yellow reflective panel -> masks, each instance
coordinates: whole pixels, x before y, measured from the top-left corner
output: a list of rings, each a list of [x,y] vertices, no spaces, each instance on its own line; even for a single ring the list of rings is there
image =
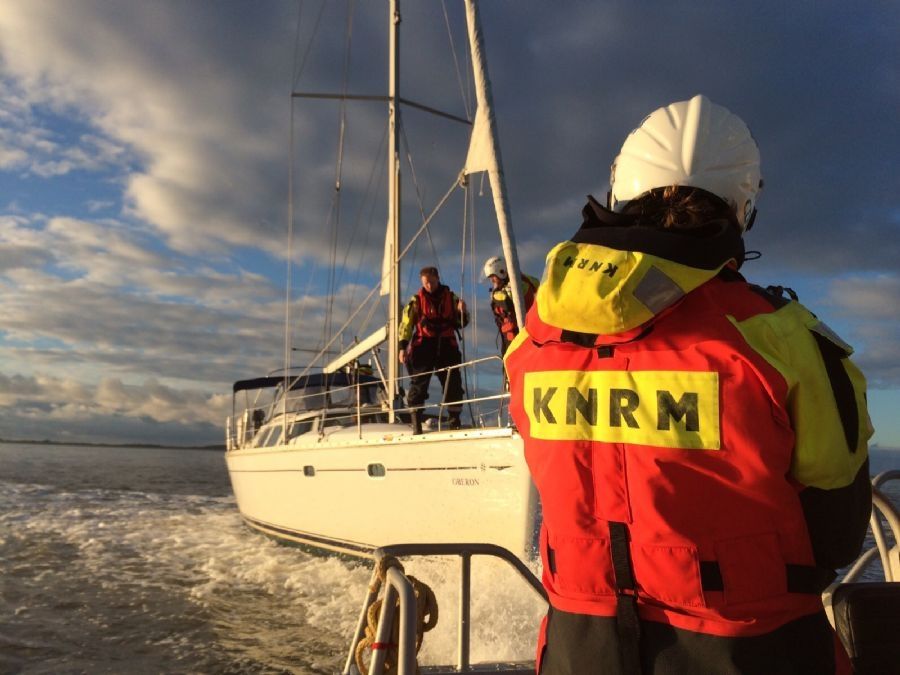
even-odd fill
[[[592,334],[616,334],[639,326],[692,290],[717,274],[718,270],[700,270],[641,252],[622,251],[599,245],[569,242],[559,243],[547,256],[544,278],[537,294],[538,313],[542,321],[557,328]]]
[[[524,380],[524,406],[531,423],[531,436],[547,440],[586,440],[647,445],[674,448],[720,450],[719,387],[718,373],[685,371],[593,371],[589,372],[566,370],[526,373]]]

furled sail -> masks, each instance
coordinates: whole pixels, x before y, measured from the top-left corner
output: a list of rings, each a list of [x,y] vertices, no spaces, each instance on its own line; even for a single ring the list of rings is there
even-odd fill
[[[479,105],[477,109],[470,139],[470,143],[465,164],[463,171],[466,175],[483,171],[491,171],[494,167],[493,150],[491,132],[491,122],[485,106]]]
[[[391,276],[393,261],[393,240],[392,233],[389,228],[385,234],[385,239],[383,251],[383,257],[381,271],[381,279],[380,296],[386,296],[390,295],[391,290],[390,286],[391,282]]]

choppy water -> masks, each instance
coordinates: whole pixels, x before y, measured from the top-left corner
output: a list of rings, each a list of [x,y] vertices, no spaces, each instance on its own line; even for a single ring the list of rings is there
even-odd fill
[[[222,453],[210,451],[0,444],[0,673],[334,673],[341,669],[370,573],[368,568],[278,545],[242,525],[232,498]],[[530,659],[542,607],[518,579],[497,564],[476,560],[473,570],[473,660]],[[441,623],[428,637],[422,655],[423,663],[454,662],[458,575],[455,561],[408,563],[407,570],[434,586],[441,604]],[[900,466],[900,453],[874,452],[872,473]]]
[[[298,549],[277,545],[242,525],[232,498],[222,453],[210,451],[0,444],[0,673],[332,673],[341,670],[371,570],[338,559],[313,556]],[[473,567],[473,660],[494,658],[525,659],[532,657],[536,626],[543,611],[517,578],[495,564],[475,560]],[[458,565],[440,560],[408,565],[406,569],[433,586],[441,603],[441,620],[424,645],[422,662],[454,662]]]

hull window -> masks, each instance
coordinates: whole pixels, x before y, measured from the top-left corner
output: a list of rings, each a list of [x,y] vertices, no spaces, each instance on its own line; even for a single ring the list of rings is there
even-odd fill
[[[314,477],[316,472],[314,466],[310,465],[304,465],[303,470],[304,476],[310,477]]]
[[[370,477],[385,477],[386,473],[385,467],[381,464],[369,464],[367,468],[367,472]]]

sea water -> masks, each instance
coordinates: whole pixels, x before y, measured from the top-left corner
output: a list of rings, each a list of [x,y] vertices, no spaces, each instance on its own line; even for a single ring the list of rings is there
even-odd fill
[[[0,673],[335,673],[342,669],[371,572],[369,565],[313,555],[292,547],[278,545],[242,524],[231,491],[221,451],[0,444]],[[478,558],[473,562],[472,661],[533,658],[535,632],[543,611],[542,603],[514,573],[496,563]],[[456,560],[407,562],[407,570],[433,587],[441,604],[439,625],[426,638],[421,663],[455,663],[459,568]]]
[[[273,542],[242,525],[230,489],[222,451],[0,444],[0,673],[332,673],[341,671],[370,575],[369,565],[314,555]],[[500,563],[476,558],[473,564],[472,661],[531,659],[537,627],[545,607],[523,582]],[[458,563],[452,559],[407,562],[407,571],[433,586],[440,604],[439,626],[426,637],[421,663],[454,663],[458,604]],[[900,466],[900,452],[873,451],[872,474]],[[892,492],[896,502],[900,486],[895,483]]]

